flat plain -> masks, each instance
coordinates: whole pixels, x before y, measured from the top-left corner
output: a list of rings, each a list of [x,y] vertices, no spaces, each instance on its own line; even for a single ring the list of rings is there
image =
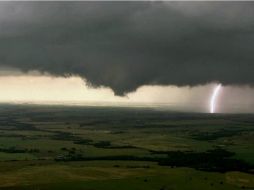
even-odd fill
[[[1,104],[0,109],[0,189],[82,189],[86,190],[143,189],[149,190],[198,189],[254,189],[254,114],[217,114],[183,113],[151,108],[72,106],[20,105],[13,105]]]

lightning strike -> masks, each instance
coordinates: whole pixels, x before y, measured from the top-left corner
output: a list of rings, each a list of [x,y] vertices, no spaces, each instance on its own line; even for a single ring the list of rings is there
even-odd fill
[[[220,90],[222,86],[221,84],[218,84],[215,88],[211,97],[210,102],[210,113],[214,113],[215,111],[216,105],[216,101]]]

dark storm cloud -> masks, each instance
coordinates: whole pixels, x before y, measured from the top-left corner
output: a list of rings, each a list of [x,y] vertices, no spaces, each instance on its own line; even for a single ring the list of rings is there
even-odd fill
[[[78,75],[86,79],[94,86],[107,86],[112,88],[116,94],[120,95],[133,90],[142,85],[149,84],[155,84],[194,85],[217,81],[227,84],[254,84],[254,3],[240,2],[60,2],[0,2],[0,65],[20,69],[24,71],[36,70],[62,76]]]

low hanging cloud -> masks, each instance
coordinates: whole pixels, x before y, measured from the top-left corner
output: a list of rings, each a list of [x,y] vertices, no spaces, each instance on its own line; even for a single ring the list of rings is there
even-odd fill
[[[58,76],[65,76],[78,75],[85,79],[93,86],[104,86],[112,88],[117,95],[123,95],[128,92],[134,91],[141,85],[188,85],[192,86],[217,81],[224,84],[241,85],[254,85],[254,2],[0,2],[0,66],[18,69],[25,72],[35,70]]]

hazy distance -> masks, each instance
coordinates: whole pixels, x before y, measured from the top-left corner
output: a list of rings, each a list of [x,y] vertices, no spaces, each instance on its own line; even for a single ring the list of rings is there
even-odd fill
[[[88,86],[85,80],[77,76],[67,78],[63,77],[56,77],[48,75],[41,75],[33,71],[31,74],[16,73],[16,75],[0,75],[0,102],[5,103],[24,103],[47,104],[80,105],[134,106],[150,106],[161,107],[165,109],[200,112],[209,112],[209,101],[213,90],[216,84],[212,83],[205,85],[201,85],[194,87],[184,86],[186,87],[168,86],[148,85],[139,87],[137,91],[129,93],[125,96],[116,96],[110,88],[106,87],[100,87],[96,88]],[[222,90],[217,102],[217,108],[216,112],[229,113],[237,112],[254,113],[254,89],[246,86],[223,86]]]

